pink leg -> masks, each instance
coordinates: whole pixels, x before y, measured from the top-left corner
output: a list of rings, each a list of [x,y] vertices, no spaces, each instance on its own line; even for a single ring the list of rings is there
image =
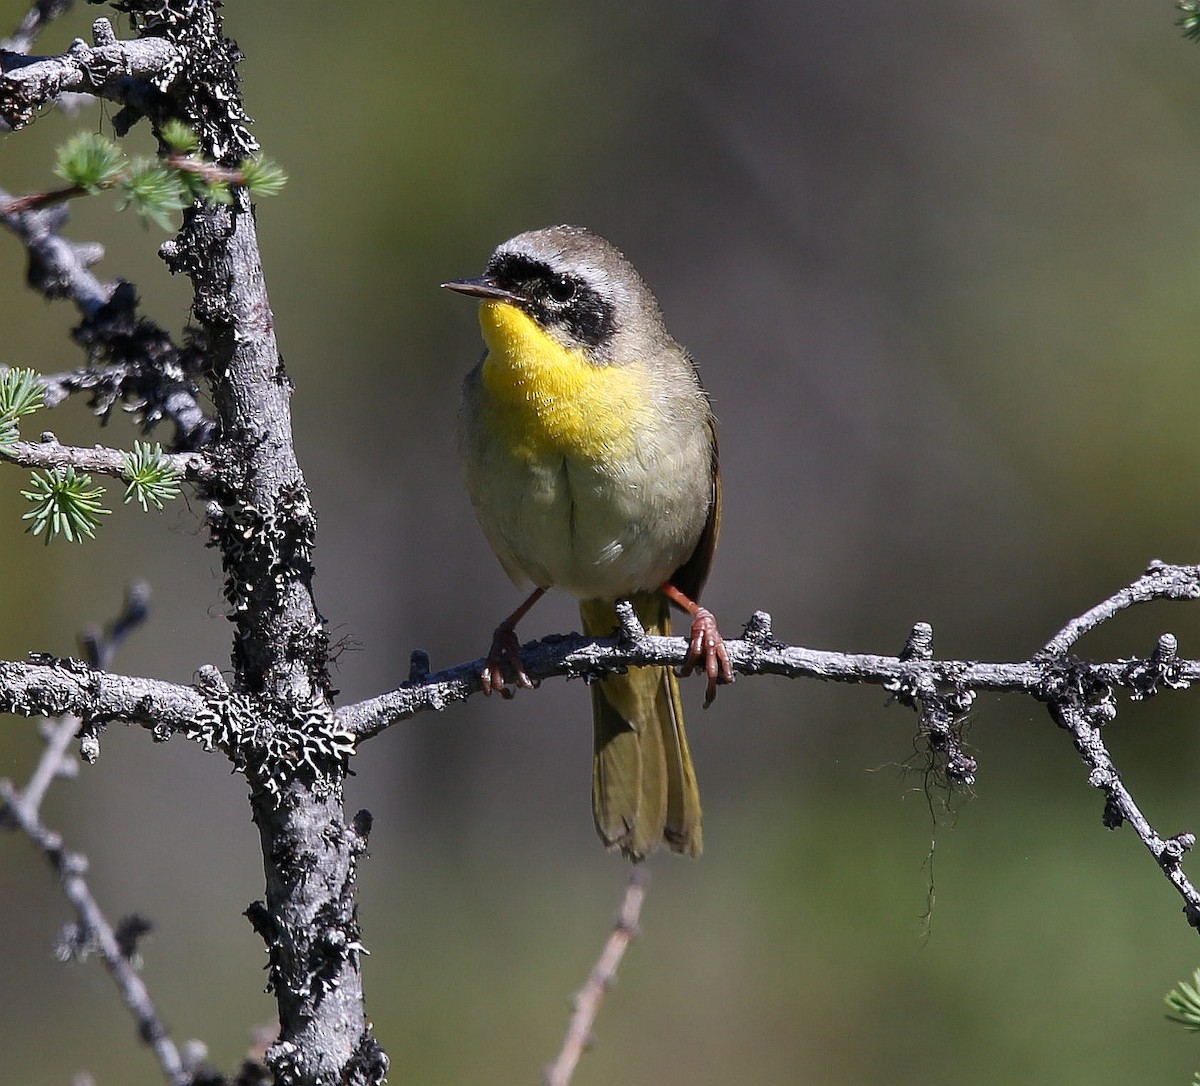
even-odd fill
[[[661,587],[662,592],[692,616],[688,655],[681,674],[688,676],[702,664],[707,680],[704,708],[710,706],[715,698],[717,685],[732,683],[735,677],[714,616],[709,610],[699,605],[668,582]]]
[[[494,692],[505,698],[512,698],[512,692],[505,685],[504,668],[506,663],[511,669],[517,686],[531,689],[535,685],[524,669],[519,652],[519,642],[515,633],[516,624],[522,619],[545,592],[545,588],[537,588],[518,608],[495,628],[492,643],[480,676],[483,693],[488,696]]]

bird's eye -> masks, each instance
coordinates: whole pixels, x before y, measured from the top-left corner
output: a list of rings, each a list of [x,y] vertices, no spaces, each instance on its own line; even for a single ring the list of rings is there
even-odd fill
[[[569,302],[574,298],[577,288],[574,280],[566,276],[558,276],[550,280],[548,288],[548,294],[553,301],[562,304]]]

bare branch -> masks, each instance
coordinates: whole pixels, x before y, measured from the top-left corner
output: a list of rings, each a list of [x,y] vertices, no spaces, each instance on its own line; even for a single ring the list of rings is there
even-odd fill
[[[1104,792],[1106,825],[1128,822],[1181,896],[1189,923],[1200,928],[1200,894],[1183,873],[1179,862],[1195,840],[1190,833],[1162,835],[1147,820],[1123,783],[1101,738],[1100,726],[1116,716],[1115,690],[1126,689],[1135,700],[1152,696],[1162,688],[1181,689],[1200,681],[1200,661],[1179,659],[1174,638],[1165,633],[1148,658],[1091,663],[1043,650],[1021,664],[933,660],[931,630],[922,623],[913,629],[900,656],[842,654],[782,645],[771,637],[769,617],[759,612],[747,625],[745,638],[726,642],[733,668],[743,674],[770,674],[879,685],[901,703],[916,708],[931,752],[950,781],[971,781],[975,762],[962,755],[957,732],[978,691],[1021,691],[1047,704],[1055,721],[1069,731],[1089,771],[1089,783]],[[175,731],[196,734],[196,721],[210,706],[197,688],[109,674],[75,661],[38,659],[30,663],[0,662],[0,711],[49,715],[73,712],[90,721],[124,720],[151,726],[162,739]],[[591,678],[634,665],[682,666],[687,652],[686,639],[646,636],[625,608],[621,608],[622,636],[600,640],[579,635],[558,636],[522,646],[525,669],[537,679],[558,675]],[[463,699],[480,690],[481,659],[430,675],[424,655],[417,653],[409,682],[392,692],[342,709],[336,716],[337,731],[362,742],[400,720]],[[1143,576],[1067,626],[1050,644],[1067,643],[1135,602],[1200,598],[1200,567],[1154,564]]]
[[[102,669],[110,668],[116,653],[125,638],[149,617],[150,586],[144,581],[135,581],[128,586],[121,611],[102,631],[90,626],[81,633],[78,639],[89,665]]]
[[[9,781],[0,779],[0,799],[5,805],[4,812],[43,852],[60,879],[65,894],[75,910],[81,927],[95,944],[126,1005],[138,1023],[140,1037],[153,1048],[167,1080],[173,1086],[187,1086],[192,1080],[152,1001],[144,984],[128,958],[122,953],[116,933],[90,892],[85,876],[88,867],[86,857],[67,850],[58,834],[48,829]]]
[[[95,474],[121,479],[126,477],[122,451],[97,445],[90,448],[60,445],[52,433],[46,432],[38,443],[19,441],[0,451],[0,459],[20,466],[43,469],[70,466]],[[186,477],[194,481],[213,479],[216,471],[206,457],[199,453],[164,454],[163,460],[176,468]]]
[[[61,770],[67,749],[83,721],[77,715],[65,714],[53,725],[46,747],[26,787],[19,792],[9,780],[0,779],[0,824],[8,823],[22,830],[46,857],[60,879],[65,894],[77,913],[78,929],[87,945],[98,949],[126,1005],[138,1022],[140,1038],[153,1048],[170,1086],[186,1086],[193,1080],[130,959],[131,953],[92,895],[85,878],[88,865],[85,856],[65,850],[60,835],[48,829],[40,819],[39,809],[48,787]],[[130,630],[146,619],[149,589],[137,583],[128,590],[122,611],[103,633],[91,634],[84,638],[92,664],[97,667],[110,665],[116,649]]]
[[[0,216],[0,222],[17,236],[29,252],[29,285],[50,299],[69,297],[85,317],[90,317],[107,304],[117,287],[116,283],[103,283],[90,272],[89,268],[103,258],[104,248],[97,244],[77,244],[64,239],[59,233],[68,218],[65,208],[58,207],[39,211],[14,212]],[[9,206],[14,198],[6,191],[0,188],[0,206]]]
[[[1094,629],[1128,607],[1157,599],[1183,600],[1200,598],[1200,577],[1195,566],[1174,566],[1156,560],[1151,562],[1144,575],[1069,623],[1048,642],[1043,651],[1047,655],[1059,655],[1066,652],[1086,633]]]
[[[1135,700],[1151,696],[1162,688],[1181,689],[1200,681],[1200,661],[1179,659],[1173,636],[1165,634],[1148,658],[1091,663],[1043,650],[1022,664],[933,660],[931,631],[921,623],[909,636],[905,651],[896,657],[826,652],[779,644],[771,636],[768,616],[758,612],[747,626],[746,638],[726,642],[733,667],[743,674],[770,674],[879,685],[900,702],[918,710],[924,735],[950,780],[970,781],[976,766],[960,753],[957,730],[977,691],[1022,691],[1046,703],[1055,721],[1069,731],[1089,771],[1089,783],[1105,792],[1105,821],[1111,828],[1128,821],[1182,898],[1189,923],[1200,928],[1200,894],[1182,872],[1180,861],[1195,840],[1189,832],[1165,836],[1154,829],[1125,787],[1101,737],[1100,726],[1116,716],[1115,690],[1126,689]],[[197,719],[209,705],[197,688],[104,673],[76,661],[38,659],[30,663],[0,662],[0,711],[48,715],[72,712],[90,721],[124,720],[151,726],[162,739],[176,730],[194,734]],[[687,654],[686,640],[641,634],[622,608],[622,636],[605,640],[569,634],[529,643],[520,650],[528,673],[537,678],[561,675],[590,678],[635,665],[681,666]],[[423,654],[415,654],[411,681],[388,694],[341,709],[335,718],[338,729],[362,742],[402,719],[461,700],[480,690],[481,659],[430,675]],[[1133,603],[1159,599],[1190,599],[1200,596],[1200,567],[1155,564],[1145,575],[1063,629],[1050,644],[1071,640]]]
[[[544,1073],[544,1086],[568,1086],[583,1052],[591,1045],[594,1024],[605,994],[615,982],[618,967],[633,937],[638,934],[638,927],[648,876],[645,867],[635,866],[629,878],[624,898],[616,919],[614,929],[582,989],[578,992],[573,1001],[573,1011],[560,1053],[554,1063]]]
[[[1119,773],[1101,737],[1101,726],[1116,713],[1105,702],[1086,707],[1055,701],[1050,707],[1051,714],[1059,725],[1069,732],[1082,759],[1090,769],[1089,784],[1102,790],[1106,796],[1104,822],[1108,828],[1115,829],[1124,822],[1129,823],[1183,900],[1183,910],[1190,925],[1200,930],[1200,893],[1184,874],[1181,865],[1183,857],[1196,843],[1195,833],[1184,832],[1165,838],[1155,831],[1122,781]]]
[[[144,621],[148,615],[149,587],[143,582],[136,582],[128,588],[121,611],[103,632],[92,630],[86,631],[79,637],[90,667],[105,668],[111,665],[115,652],[129,632]],[[83,718],[66,712],[50,727],[46,737],[46,747],[28,783],[21,793],[22,802],[29,817],[37,817],[45,794],[54,779],[63,773],[68,747],[83,723]]]
[[[786,645],[773,638],[770,615],[756,611],[745,626],[744,637],[725,641],[734,672],[876,685],[908,701],[941,691],[1024,691],[1046,701],[1046,682],[1066,664],[1085,669],[1094,681],[1131,690],[1138,697],[1155,692],[1155,660],[1084,664],[1065,658],[1065,649],[1083,633],[1132,604],[1160,599],[1179,600],[1200,599],[1200,567],[1154,563],[1144,575],[1074,621],[1032,658],[1023,662],[946,661],[932,658],[932,629],[920,622],[908,636],[905,650],[896,656],[840,653]],[[620,607],[620,637],[599,639],[578,634],[556,635],[522,645],[519,654],[528,674],[535,680],[558,676],[592,678],[633,666],[684,666],[687,654],[687,639],[644,635],[628,607]],[[482,659],[430,674],[426,655],[415,652],[409,680],[390,692],[339,710],[338,721],[360,739],[370,738],[397,721],[462,700],[481,689]],[[1171,669],[1181,686],[1200,681],[1200,661],[1172,660]]]
[[[734,672],[746,675],[759,674],[881,685],[890,690],[935,688],[956,683],[965,687],[1001,691],[1031,689],[1042,668],[1030,663],[980,663],[965,661],[914,660],[896,656],[839,653],[781,644],[770,637],[770,616],[760,611],[751,616],[744,638],[724,640]],[[589,680],[634,666],[684,666],[689,646],[685,637],[596,638],[575,633],[551,636],[521,645],[520,657],[529,676],[536,681],[557,676]],[[481,690],[480,676],[485,660],[479,659],[433,673],[423,671],[420,662],[408,681],[392,691],[339,710],[339,722],[361,740],[370,738],[397,722],[425,711],[442,709]]]

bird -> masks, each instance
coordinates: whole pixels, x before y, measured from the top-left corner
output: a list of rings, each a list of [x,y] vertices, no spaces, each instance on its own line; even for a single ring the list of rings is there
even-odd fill
[[[466,485],[477,519],[501,566],[518,587],[532,585],[529,596],[497,626],[479,678],[484,692],[511,696],[504,670],[520,688],[533,686],[521,660],[515,626],[548,590],[557,589],[577,597],[585,634],[610,636],[617,627],[615,601],[629,599],[648,634],[670,635],[672,604],[690,615],[689,649],[681,676],[701,669],[706,677],[705,708],[734,674],[715,617],[698,603],[715,553],[723,511],[715,416],[691,355],[668,333],[658,301],[634,267],[612,243],[583,226],[556,225],[519,234],[495,248],[481,276],[446,281],[442,287],[479,300],[479,321],[487,350],[464,380],[458,422],[458,447]],[[591,682],[594,733],[592,803],[596,830],[603,843],[637,863],[664,844],[674,852],[697,857],[703,848],[699,788],[684,726],[679,682],[669,666],[640,666]]]

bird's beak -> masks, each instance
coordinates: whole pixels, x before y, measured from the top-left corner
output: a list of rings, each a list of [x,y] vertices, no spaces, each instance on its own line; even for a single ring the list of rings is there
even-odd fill
[[[486,299],[505,301],[515,304],[524,301],[519,296],[501,287],[491,277],[485,276],[466,278],[447,282],[440,284],[444,288],[465,295]]]

